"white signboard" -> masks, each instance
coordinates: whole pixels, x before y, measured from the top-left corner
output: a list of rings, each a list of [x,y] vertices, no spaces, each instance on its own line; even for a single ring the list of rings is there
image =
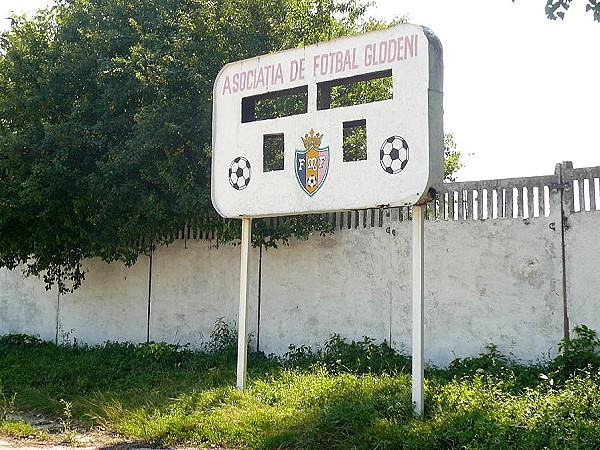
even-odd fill
[[[256,217],[416,204],[425,197],[429,188],[441,183],[443,171],[442,74],[442,50],[438,39],[427,29],[416,25],[402,24],[387,29],[228,64],[221,70],[214,84],[212,179],[212,201],[217,211],[224,217]]]

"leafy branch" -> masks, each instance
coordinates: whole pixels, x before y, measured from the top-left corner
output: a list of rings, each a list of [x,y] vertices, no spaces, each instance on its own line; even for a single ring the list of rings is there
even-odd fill
[[[559,19],[564,20],[565,15],[571,5],[571,0],[547,0],[545,8],[545,13],[548,19],[553,20]],[[592,12],[594,21],[600,22],[600,2],[597,0],[587,0],[586,12]],[[513,3],[517,0],[512,0]]]

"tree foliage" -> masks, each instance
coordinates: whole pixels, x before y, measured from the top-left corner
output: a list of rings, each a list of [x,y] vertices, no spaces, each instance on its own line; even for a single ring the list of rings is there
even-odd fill
[[[571,5],[571,0],[547,0],[545,8],[545,12],[547,17],[551,20],[555,20],[559,18],[563,20],[567,11]],[[595,21],[600,22],[600,1],[596,0],[587,0],[586,9],[587,12],[591,12]],[[517,0],[511,0],[514,2]]]
[[[564,19],[565,13],[569,8],[572,0],[548,0],[545,9],[547,17],[551,20],[556,20],[557,18]],[[594,20],[600,22],[600,2],[597,0],[587,0],[586,9],[587,12],[592,12]]]
[[[213,80],[222,66],[231,61],[362,31],[369,23],[363,20],[366,7],[356,0],[340,2],[332,0],[151,0],[140,2],[129,0],[60,0],[57,6],[32,18],[14,17],[11,31],[2,34],[0,45],[0,265],[11,268],[25,263],[30,274],[43,275],[48,287],[56,283],[62,292],[77,287],[83,279],[82,259],[99,256],[106,261],[120,260],[130,264],[153,243],[167,243],[174,229],[209,215],[211,219],[196,224],[216,232],[224,241],[234,235],[230,224],[215,216],[210,201],[210,154]],[[279,230],[259,226],[257,240],[268,244],[292,234],[304,235],[317,225],[313,217],[298,218]]]
[[[239,222],[223,220],[215,214],[210,201],[210,158],[213,82],[220,68],[228,62],[373,29],[384,24],[365,19],[366,5],[358,0],[159,0],[58,0],[57,6],[40,12],[32,18],[13,17],[11,30],[0,36],[0,267],[14,268],[24,264],[28,273],[44,277],[48,289],[55,284],[62,293],[77,288],[85,277],[81,261],[94,257],[131,264],[155,244],[168,243],[183,224],[215,233],[221,241],[231,241],[239,235]],[[293,236],[306,237],[311,230],[327,230],[328,224],[317,216],[300,216],[277,222],[254,221],[254,244],[272,246]]]
[[[460,157],[461,153],[457,149],[457,145],[454,140],[454,134],[449,132],[444,134],[444,180],[451,182],[456,180],[455,174],[462,166],[460,161]]]

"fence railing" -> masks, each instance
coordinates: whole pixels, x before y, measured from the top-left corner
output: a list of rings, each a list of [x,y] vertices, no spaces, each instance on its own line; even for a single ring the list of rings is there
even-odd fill
[[[426,210],[426,220],[453,221],[499,219],[529,219],[548,216],[556,211],[553,209],[562,207],[565,214],[600,210],[600,166],[574,169],[571,162],[557,164],[553,175],[476,181],[444,183],[438,192],[435,200],[429,203]],[[399,222],[411,220],[412,213],[410,205],[390,208],[358,210],[330,213],[324,215],[336,230],[343,230],[382,227],[388,222]],[[206,218],[199,222],[197,226],[184,226],[174,234],[175,239],[192,240],[213,240],[217,238],[214,231],[208,231],[211,218]],[[283,217],[266,218],[273,227],[288,219]]]
[[[570,202],[570,212],[596,211],[600,210],[600,167],[593,167],[572,169],[572,166],[564,171],[564,181],[571,188],[572,194],[569,198]]]
[[[564,213],[572,213],[600,210],[600,166],[574,169],[571,162],[558,163],[554,175],[477,181],[444,183],[435,200],[428,204],[426,214],[427,220],[440,220],[445,221],[528,218],[546,217],[553,213],[553,208],[560,208],[562,202]],[[411,206],[354,211],[336,213],[335,225],[337,229],[380,227],[387,221],[403,221],[411,219]]]
[[[454,220],[510,218],[527,218],[550,215],[550,197],[554,182],[554,176],[535,177],[456,183],[449,184],[444,186],[433,209],[436,209],[436,218],[443,220]]]

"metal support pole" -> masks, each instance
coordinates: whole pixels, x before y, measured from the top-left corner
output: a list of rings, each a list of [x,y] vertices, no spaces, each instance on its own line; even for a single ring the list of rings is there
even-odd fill
[[[248,286],[248,265],[252,218],[243,217],[242,222],[241,262],[240,269],[240,291],[238,321],[238,344],[237,367],[237,388],[243,392],[246,386],[247,358],[248,337],[247,330],[248,323],[247,310]]]
[[[572,163],[566,162],[558,165],[560,200],[560,208],[561,222],[560,226],[561,236],[561,258],[562,280],[563,319],[563,339],[567,342],[570,338],[570,331],[569,316],[567,282],[566,263],[566,257],[565,232],[568,227],[568,222],[565,205],[565,190],[572,186],[572,181],[569,183],[565,183],[563,171],[565,166],[568,168],[572,168]],[[580,196],[580,201],[583,210],[584,203],[584,199]],[[569,213],[573,210],[571,209]]]
[[[412,333],[412,399],[414,407],[414,412],[416,416],[421,416],[424,412],[424,391],[423,387],[424,377],[424,345],[423,347],[424,336],[424,220],[425,205],[415,205],[413,208],[413,215],[412,219],[413,225],[412,270],[412,296],[413,300],[412,305],[413,312]]]
[[[149,250],[149,267],[148,286],[147,309],[147,324],[146,343],[150,343],[150,334],[151,312],[152,288],[153,274],[152,276],[153,264],[153,259],[154,245],[152,241]]]

